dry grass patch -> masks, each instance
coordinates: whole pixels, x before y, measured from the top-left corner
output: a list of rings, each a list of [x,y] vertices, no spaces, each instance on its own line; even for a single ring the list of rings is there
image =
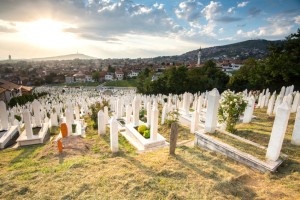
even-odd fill
[[[85,138],[81,140],[90,147],[83,154],[77,153],[60,156],[50,142],[45,145],[36,145],[14,149],[7,149],[0,151],[0,199],[134,199],[300,199],[299,147],[289,145],[292,157],[280,168],[278,173],[272,174],[261,174],[222,155],[195,147],[180,146],[176,150],[176,156],[168,156],[169,148],[164,148],[157,151],[137,154],[135,150],[123,137],[119,136],[120,152],[116,154],[110,152],[108,130],[105,136],[98,136],[96,130],[91,129],[91,124],[89,120]],[[264,141],[261,133],[256,134],[256,129],[251,129],[253,136],[257,137],[256,141]],[[283,151],[287,151],[287,143],[283,146]],[[260,122],[258,117],[253,123]]]

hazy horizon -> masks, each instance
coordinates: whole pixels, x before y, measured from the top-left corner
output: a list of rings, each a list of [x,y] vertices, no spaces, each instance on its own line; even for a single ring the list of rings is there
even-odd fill
[[[224,45],[252,39],[281,40],[290,34],[296,32],[300,24],[300,2],[296,0],[276,0],[272,1],[268,0],[238,1],[176,0],[172,1],[158,0],[102,0],[98,1],[90,0],[25,0],[21,1],[13,0],[1,0],[0,5],[0,60],[8,59],[9,54],[14,59],[25,59],[49,57],[79,53],[98,58],[144,58],[160,56],[179,55],[198,48]]]

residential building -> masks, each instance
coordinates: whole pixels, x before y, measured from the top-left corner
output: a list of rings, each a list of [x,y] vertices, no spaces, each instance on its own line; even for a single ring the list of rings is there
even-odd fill
[[[111,81],[114,80],[114,74],[112,73],[107,72],[105,76],[105,80],[107,81]]]
[[[119,80],[123,80],[124,78],[124,73],[121,71],[117,71],[116,70],[115,75],[118,81]]]

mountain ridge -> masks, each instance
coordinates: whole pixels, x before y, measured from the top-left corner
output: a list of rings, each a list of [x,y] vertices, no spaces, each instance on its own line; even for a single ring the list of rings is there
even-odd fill
[[[81,59],[85,60],[92,59],[97,59],[99,58],[92,57],[84,54],[78,53],[74,54],[70,54],[54,56],[49,57],[37,58],[32,58],[28,60],[38,61],[42,61],[59,60],[68,60]]]

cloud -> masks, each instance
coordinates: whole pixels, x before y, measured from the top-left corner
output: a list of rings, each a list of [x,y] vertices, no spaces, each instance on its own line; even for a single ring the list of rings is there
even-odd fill
[[[223,33],[224,32],[224,28],[220,28],[219,31],[219,33]]]
[[[261,12],[261,10],[257,8],[253,7],[248,10],[248,14],[253,17],[254,17],[260,14]]]
[[[245,2],[238,3],[237,7],[244,7],[250,2],[247,1]]]
[[[229,13],[233,13],[235,8],[236,7],[231,7],[226,11]]]
[[[295,22],[295,19],[289,15],[281,13],[281,14],[276,15],[268,18],[266,20],[268,24],[265,26],[260,27],[255,30],[249,31],[244,31],[240,29],[237,31],[237,35],[242,37],[249,38],[258,38],[258,37],[262,38],[262,37],[270,39],[279,39],[284,37],[288,35],[291,31],[294,26]]]
[[[207,20],[213,20],[221,11],[221,4],[222,3],[218,2],[211,1],[210,4],[205,7],[201,12],[204,16],[206,19]]]
[[[295,23],[299,25],[300,25],[300,15],[299,15],[295,17],[294,16]]]
[[[184,1],[179,4],[179,8],[175,9],[175,13],[177,17],[181,19],[185,19],[189,22],[193,22],[197,20],[201,17],[200,6],[203,5],[199,2],[194,0],[186,0],[188,1]]]
[[[14,23],[10,23],[3,20],[0,20],[0,32],[5,33],[13,33],[17,32],[16,25]]]
[[[242,20],[242,18],[236,17],[227,16],[223,16],[215,19],[216,21],[228,23],[229,22],[234,22]]]

